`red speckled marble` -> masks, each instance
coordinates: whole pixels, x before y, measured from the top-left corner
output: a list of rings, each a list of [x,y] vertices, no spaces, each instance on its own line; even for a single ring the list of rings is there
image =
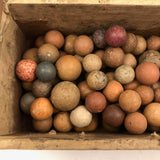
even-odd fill
[[[25,81],[29,81],[27,82],[32,81],[36,78],[36,76],[35,72],[37,65],[34,61],[27,59],[19,61],[16,67],[16,74],[20,80]]]

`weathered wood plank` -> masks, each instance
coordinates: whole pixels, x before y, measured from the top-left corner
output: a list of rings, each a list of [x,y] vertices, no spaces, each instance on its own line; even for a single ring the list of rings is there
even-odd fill
[[[49,134],[48,133],[44,134],[32,133],[34,134],[23,134],[8,136],[0,136],[0,149],[34,149],[32,150],[36,149],[51,150],[89,150],[93,149],[110,150],[120,150],[141,149],[160,149],[160,137],[154,137],[150,135],[137,135],[139,136],[131,135],[124,135],[100,133],[94,134],[96,133],[88,133],[82,136],[81,134],[75,133],[66,133],[68,134],[59,133],[55,135]]]
[[[19,108],[19,98],[21,95],[21,91],[19,83],[15,75],[15,66],[17,62],[20,58],[25,45],[23,33],[20,30],[16,24],[9,15],[7,15],[2,12],[2,17],[0,29],[0,135],[10,134],[15,133],[21,130],[21,114]]]
[[[128,5],[160,5],[160,1],[158,0],[133,0],[135,1],[129,0],[9,0],[9,3],[16,4],[20,3],[27,4],[39,4],[44,3],[49,4],[53,3],[62,4],[114,4],[112,5],[116,4],[120,4],[119,5],[123,4]]]
[[[69,4],[61,3],[56,2],[50,3],[54,1],[48,1],[48,3],[28,3],[30,4],[22,3],[8,3],[11,14],[13,18],[17,23],[25,34],[29,37],[32,36],[36,36],[40,34],[44,34],[47,31],[51,29],[57,29],[64,33],[65,35],[73,33],[78,34],[82,34],[86,33],[91,34],[97,28],[102,28],[100,27],[106,28],[113,24],[118,24],[124,26],[128,30],[137,34],[142,34],[147,36],[151,34],[155,34],[160,35],[160,5],[121,5],[123,4],[117,5],[113,5],[108,1],[104,4],[99,3],[99,4],[90,3],[86,4],[84,3],[80,4],[76,4],[68,3]]]
[[[0,1],[0,23],[1,23],[2,11],[2,5],[3,1]]]

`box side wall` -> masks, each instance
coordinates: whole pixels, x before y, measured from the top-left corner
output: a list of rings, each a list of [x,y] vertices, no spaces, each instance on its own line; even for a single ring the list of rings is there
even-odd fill
[[[42,133],[24,134],[20,134],[9,136],[0,136],[0,149],[21,149],[44,150],[42,149],[49,150],[98,150],[96,149],[103,150],[130,150],[139,149],[139,150],[143,149],[147,150],[151,149],[158,150],[160,149],[160,146],[159,141],[160,141],[159,137],[151,135],[146,134],[140,135],[110,134],[105,132],[101,133],[86,133],[82,135],[81,133],[59,133],[55,134],[55,132],[49,133]]]
[[[3,12],[2,13],[1,25],[0,32],[0,129],[0,135],[16,133],[17,132],[21,129],[21,114],[19,108],[19,99],[21,95],[21,88],[15,74],[15,66],[17,62],[21,57],[21,54],[24,48],[24,37],[22,33],[16,24],[9,15],[8,15]]]
[[[35,4],[33,3],[29,4],[21,3],[9,3],[9,9],[13,18],[17,23],[26,35],[31,36],[36,36],[42,34],[51,29],[57,29],[64,33],[64,35],[73,33],[78,34],[91,34],[95,29],[103,27],[104,28],[108,28],[109,25],[118,24],[124,26],[127,30],[137,34],[141,34],[147,36],[151,34],[160,34],[160,20],[159,22],[160,14],[160,5],[129,5],[113,5],[109,3],[90,4],[74,4],[70,3],[66,4],[60,3],[50,3],[52,4],[44,3]]]

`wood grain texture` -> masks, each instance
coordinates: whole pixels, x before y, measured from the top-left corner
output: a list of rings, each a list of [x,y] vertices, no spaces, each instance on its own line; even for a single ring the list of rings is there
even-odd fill
[[[19,83],[15,75],[15,66],[18,60],[20,59],[22,51],[24,48],[23,44],[24,44],[23,38],[24,40],[24,38],[22,33],[16,24],[9,15],[7,15],[2,12],[2,18],[0,32],[0,135],[9,134],[15,133],[21,129],[21,122],[19,106],[19,98],[21,95],[21,91]]]
[[[0,23],[1,23],[2,11],[2,5],[3,1],[0,1]]]
[[[156,149],[160,149],[160,137],[153,137],[150,135],[130,135],[120,134],[122,135],[117,134],[97,133],[98,134],[92,133],[88,133],[82,136],[81,134],[77,133],[66,133],[68,134],[59,133],[55,135],[50,134],[46,133],[47,134],[33,133],[27,134],[20,134],[8,136],[0,136],[0,149],[22,149],[43,150],[95,150],[99,149],[104,150],[125,150],[140,149],[138,150],[144,149],[148,150],[149,149],[155,150]]]
[[[119,5],[123,4],[128,5],[159,5],[160,3],[160,1],[158,0],[132,0],[134,1],[128,0],[8,0],[9,3],[16,4],[20,3],[27,4],[38,4],[45,3],[52,4],[50,3],[65,4],[114,4],[112,5],[116,4],[120,4]]]
[[[48,1],[48,3],[31,3],[26,4],[24,0],[24,3],[16,3],[12,2],[8,3],[10,12],[13,18],[17,23],[25,34],[29,37],[36,36],[40,34],[44,34],[47,30],[55,29],[59,30],[65,35],[73,33],[78,34],[83,34],[85,33],[90,34],[98,28],[108,28],[110,25],[117,24],[124,26],[127,30],[137,34],[141,34],[149,37],[150,33],[158,35],[160,34],[160,5],[142,5],[139,3],[136,5],[114,4],[114,5],[108,1],[105,3],[97,3],[99,4],[91,3],[74,4],[70,3],[57,3],[60,1]]]

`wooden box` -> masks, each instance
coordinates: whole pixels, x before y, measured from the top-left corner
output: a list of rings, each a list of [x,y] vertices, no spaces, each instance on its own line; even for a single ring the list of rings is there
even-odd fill
[[[97,28],[102,27],[106,27],[112,24],[119,24],[124,26],[128,30],[134,33],[143,35],[146,37],[152,34],[160,35],[160,0],[133,0],[135,1],[127,0],[4,0],[0,32],[0,136],[0,149],[78,149],[160,149],[160,137],[147,133],[139,136],[126,134],[110,134],[105,132],[87,133],[85,135],[77,133],[68,133],[64,134],[60,133],[55,134],[53,133],[39,134],[41,133],[22,132],[22,128],[26,127],[23,123],[21,113],[19,109],[19,99],[21,95],[21,87],[15,75],[15,64],[19,61],[30,38],[32,38],[40,34],[42,34],[51,29],[57,29],[61,31],[66,35],[70,33],[80,34],[85,33],[92,33]]]

